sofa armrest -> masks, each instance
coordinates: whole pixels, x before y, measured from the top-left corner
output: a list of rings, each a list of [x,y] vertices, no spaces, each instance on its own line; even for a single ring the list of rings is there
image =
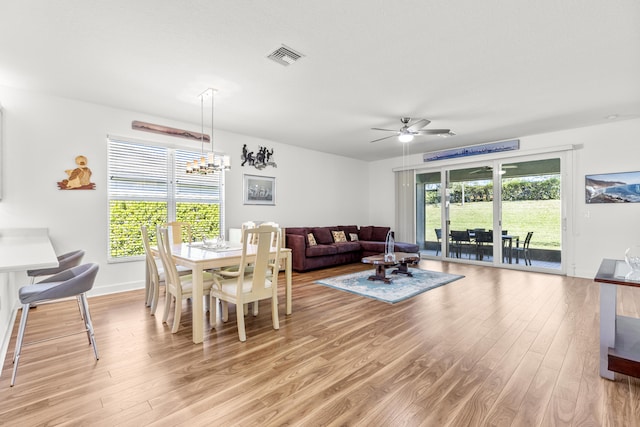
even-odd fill
[[[301,235],[293,234],[287,234],[285,243],[286,247],[292,249],[292,263],[293,269],[299,271],[304,270],[304,262],[306,255],[306,244],[305,237]]]

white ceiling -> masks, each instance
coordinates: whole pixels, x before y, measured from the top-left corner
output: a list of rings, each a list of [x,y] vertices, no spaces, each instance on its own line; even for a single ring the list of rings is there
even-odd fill
[[[280,0],[103,0],[2,0],[0,7],[0,84],[77,99],[193,123],[193,131],[200,128],[199,94],[209,87],[217,88],[215,124],[220,129],[369,161],[402,155],[402,145],[395,138],[372,144],[368,141],[385,136],[371,127],[400,128],[400,116],[431,119],[429,128],[451,128],[456,137],[420,136],[409,145],[412,153],[463,146],[606,122],[609,115],[618,115],[620,119],[640,117],[640,0],[565,0],[330,0],[318,1]],[[265,58],[283,43],[306,56],[287,68]]]

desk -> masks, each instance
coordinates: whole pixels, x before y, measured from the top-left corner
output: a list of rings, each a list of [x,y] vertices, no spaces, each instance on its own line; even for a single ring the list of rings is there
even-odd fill
[[[57,257],[54,250],[48,235],[48,231],[45,227],[41,229],[0,229],[0,272],[13,272],[44,268],[52,268],[58,266]]]
[[[197,245],[183,243],[183,244],[172,245],[172,254],[176,265],[183,266],[192,270],[193,293],[192,306],[193,342],[197,344],[203,342],[204,335],[203,282],[203,271],[214,268],[219,268],[232,266],[240,264],[242,248],[220,251],[209,250]],[[286,315],[290,315],[292,311],[292,259],[291,248],[280,248],[280,259],[286,260],[285,270],[286,282],[285,292],[286,296]],[[255,257],[255,251],[252,255],[248,247],[248,261]],[[158,256],[157,247],[150,248],[154,255]],[[238,311],[243,312],[241,307]]]
[[[594,281],[600,283],[600,376],[614,381],[614,371],[636,377],[640,377],[640,319],[616,315],[617,295],[617,286],[627,286],[640,287],[640,281],[625,279],[626,273],[631,271],[624,261],[608,259],[603,259]]]
[[[18,228],[14,229],[0,229],[0,366],[0,370],[11,336],[12,327],[19,304],[18,295],[19,284],[15,277],[16,273],[32,269],[53,268],[58,266],[58,261],[46,228]]]

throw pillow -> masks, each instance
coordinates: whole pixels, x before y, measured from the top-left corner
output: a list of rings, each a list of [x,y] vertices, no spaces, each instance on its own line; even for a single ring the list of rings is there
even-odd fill
[[[356,233],[350,233],[349,236],[350,240],[353,241],[358,241],[358,234]]]
[[[307,238],[308,238],[309,246],[316,246],[317,244],[317,243],[313,234],[314,233],[308,233]]]
[[[346,236],[344,231],[332,231],[332,233],[333,239],[335,243],[343,242],[347,242]]]

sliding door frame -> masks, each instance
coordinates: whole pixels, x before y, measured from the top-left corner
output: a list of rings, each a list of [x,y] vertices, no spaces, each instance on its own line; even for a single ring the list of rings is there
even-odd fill
[[[497,266],[505,268],[522,269],[565,275],[568,269],[576,267],[567,261],[573,259],[574,248],[573,241],[573,223],[568,219],[573,217],[574,196],[572,191],[574,179],[573,174],[573,146],[568,145],[548,149],[534,150],[517,153],[499,153],[490,157],[450,159],[433,162],[429,165],[411,166],[403,169],[414,169],[414,174],[418,174],[439,172],[441,179],[441,225],[443,237],[439,256],[427,256],[432,259],[439,259],[448,261]],[[447,182],[448,171],[455,169],[478,167],[490,165],[493,167],[493,219],[494,241],[496,235],[500,238],[502,222],[502,200],[500,166],[505,163],[514,163],[556,158],[560,160],[561,192],[561,260],[560,269],[553,269],[502,263],[502,245],[494,245],[494,260],[492,264],[480,261],[448,258],[449,244],[448,234],[449,230]],[[417,210],[417,202],[413,205]]]

